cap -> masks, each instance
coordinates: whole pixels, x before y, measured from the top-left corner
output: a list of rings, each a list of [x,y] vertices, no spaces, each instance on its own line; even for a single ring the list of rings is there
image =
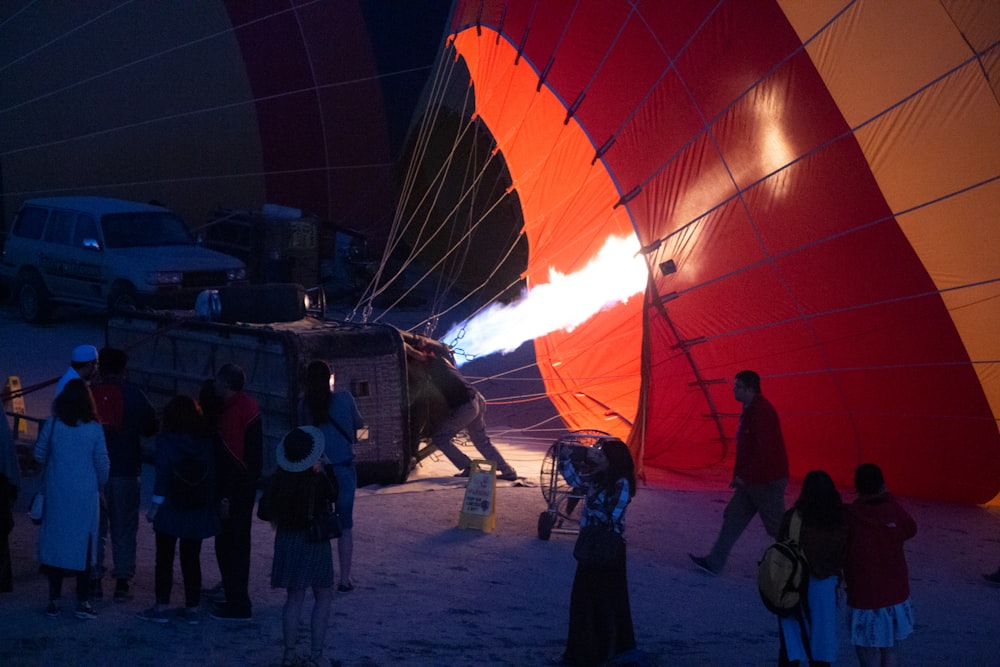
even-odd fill
[[[80,345],[73,349],[71,359],[72,362],[79,363],[85,363],[95,361],[98,359],[98,351],[96,347],[92,345]]]

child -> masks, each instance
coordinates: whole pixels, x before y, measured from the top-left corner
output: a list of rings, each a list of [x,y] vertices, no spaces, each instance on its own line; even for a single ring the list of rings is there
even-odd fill
[[[307,665],[315,666],[331,664],[322,657],[332,601],[334,574],[331,545],[329,541],[311,541],[307,530],[309,519],[333,502],[336,493],[323,470],[324,436],[317,427],[302,426],[287,433],[277,448],[276,456],[278,469],[269,482],[258,509],[258,517],[271,522],[276,528],[271,579],[271,587],[287,589],[287,596],[283,611],[284,652],[282,665],[299,664],[295,649],[300,617],[307,588],[312,588],[315,603],[311,615],[311,653]]]
[[[881,470],[876,464],[866,463],[859,466],[855,473],[855,486],[858,497],[847,509],[848,547],[845,569],[851,636],[861,667],[870,667],[902,664],[898,644],[913,632],[913,618],[910,600],[908,569],[903,548],[904,542],[917,534],[916,522],[887,491]]]

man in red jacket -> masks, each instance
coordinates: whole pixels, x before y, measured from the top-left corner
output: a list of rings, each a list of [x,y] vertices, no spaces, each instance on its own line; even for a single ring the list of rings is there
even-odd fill
[[[209,614],[214,618],[224,620],[247,621],[252,619],[252,609],[248,591],[250,569],[251,529],[257,488],[262,472],[263,450],[263,431],[260,410],[255,400],[244,391],[245,375],[243,369],[234,364],[225,364],[217,370],[214,386],[221,403],[221,411],[217,417],[218,435],[220,439],[217,466],[217,486],[223,508],[222,532],[215,539],[215,549],[226,601]]]
[[[735,491],[723,514],[723,524],[714,546],[707,556],[688,555],[700,569],[714,575],[722,571],[732,548],[753,517],[759,513],[767,533],[773,538],[777,537],[785,509],[784,496],[789,474],[787,456],[777,411],[761,393],[759,375],[749,369],[735,374],[734,396],[743,406],[736,438],[736,457],[733,480],[730,485]]]

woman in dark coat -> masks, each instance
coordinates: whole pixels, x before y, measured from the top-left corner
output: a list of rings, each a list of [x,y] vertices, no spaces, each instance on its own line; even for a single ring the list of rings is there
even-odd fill
[[[45,508],[38,540],[38,559],[49,578],[49,604],[45,614],[54,619],[62,613],[59,606],[63,577],[68,573],[75,573],[77,581],[77,603],[75,614],[78,619],[96,619],[91,603],[90,571],[95,563],[99,518],[99,487],[107,482],[110,469],[103,429],[97,418],[93,397],[84,380],[76,379],[68,382],[54,402],[54,416],[44,424],[34,447],[34,459],[44,465]]]
[[[569,627],[565,653],[563,659],[564,664],[579,667],[604,664],[613,659],[620,661],[636,649],[628,590],[624,547],[615,561],[605,566],[578,562],[571,595]],[[572,487],[586,490],[586,499],[580,522],[582,532],[587,525],[605,524],[621,536],[624,532],[625,511],[636,491],[633,459],[627,445],[619,439],[607,439],[598,447],[565,447],[560,450],[559,471]]]
[[[197,403],[189,396],[177,395],[164,408],[162,432],[156,438],[155,463],[155,477],[152,502],[146,518],[153,524],[155,535],[155,606],[138,614],[139,619],[157,623],[166,623],[173,580],[175,550],[179,541],[180,564],[184,583],[185,606],[180,613],[180,619],[192,625],[200,622],[199,612],[202,578],[200,559],[202,541],[219,533],[220,521],[215,492],[215,459],[212,439],[206,422]]]

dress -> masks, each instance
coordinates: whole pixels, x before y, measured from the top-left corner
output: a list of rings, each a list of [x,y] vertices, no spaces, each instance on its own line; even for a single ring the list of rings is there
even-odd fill
[[[81,423],[76,426],[70,426],[52,417],[44,425],[34,448],[34,460],[44,464],[45,511],[40,529],[37,550],[38,559],[41,564],[76,571],[84,571],[95,563],[96,550],[90,549],[90,562],[87,562],[88,547],[97,543],[99,517],[99,486],[107,481],[110,467],[103,430],[97,421]]]
[[[848,535],[848,547],[845,571],[852,643],[858,646],[889,648],[912,633],[914,623],[910,600],[908,569],[903,548],[905,541],[916,535],[917,529],[915,521],[888,492],[873,496],[861,496],[847,507]]]
[[[322,588],[332,586],[334,579],[331,541],[313,542],[307,539],[305,526],[308,519],[309,503],[313,503],[313,513],[321,510],[332,497],[332,489],[325,474],[308,470],[297,473],[279,471],[269,484],[260,503],[276,527],[271,576],[271,587],[298,590],[315,587]]]
[[[628,589],[625,551],[621,558],[607,567],[577,564],[570,600],[570,615],[564,660],[565,664],[580,667],[601,665],[616,657],[636,649]],[[573,488],[587,489],[587,496],[580,522],[582,527],[592,523],[611,524],[616,532],[624,534],[625,511],[631,500],[628,480],[618,479],[610,495],[600,484],[601,479],[593,479],[579,473],[568,456],[560,459],[560,472]]]

